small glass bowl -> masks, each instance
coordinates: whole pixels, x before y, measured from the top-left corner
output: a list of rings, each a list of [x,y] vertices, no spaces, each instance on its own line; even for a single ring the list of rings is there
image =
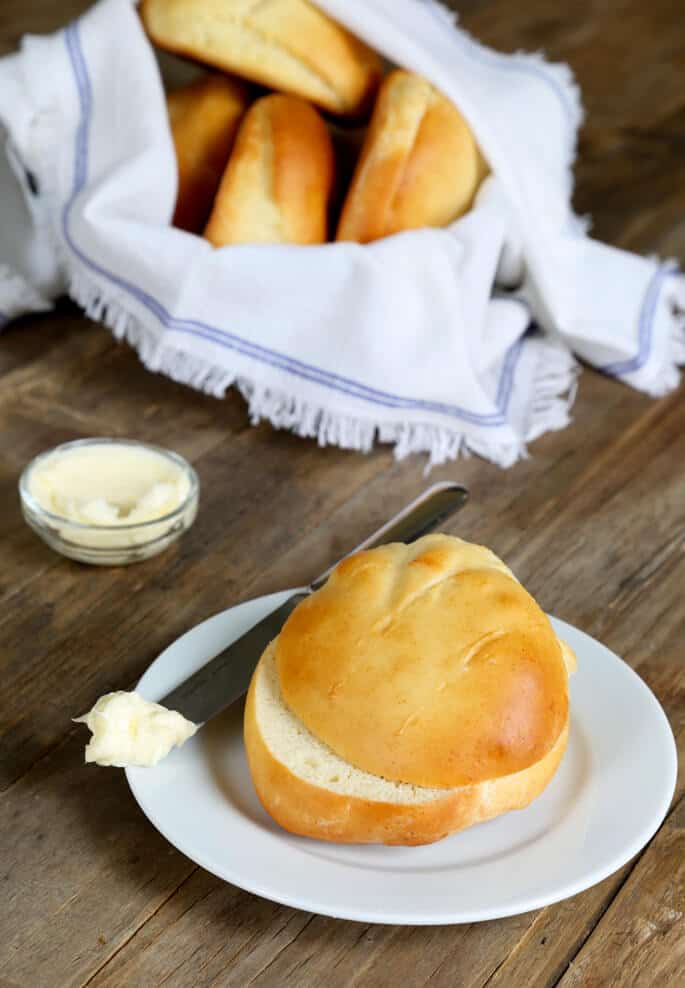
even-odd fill
[[[183,457],[165,448],[132,440],[112,438],[89,438],[62,444],[35,457],[24,470],[18,483],[23,517],[36,534],[51,548],[65,557],[84,563],[99,565],[126,565],[147,559],[163,551],[191,527],[197,515],[199,496],[199,479],[194,469]],[[158,454],[171,462],[185,474],[189,484],[188,494],[183,502],[171,512],[159,517],[135,523],[116,525],[97,525],[74,521],[49,511],[40,504],[30,491],[31,474],[47,457],[76,448],[96,445],[131,446]]]

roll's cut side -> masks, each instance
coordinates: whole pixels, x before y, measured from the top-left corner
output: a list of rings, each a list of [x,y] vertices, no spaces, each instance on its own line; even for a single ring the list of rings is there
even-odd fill
[[[315,737],[284,703],[275,662],[275,643],[270,644],[263,655],[253,677],[246,704],[244,728],[247,757],[255,789],[267,813],[286,830],[302,836],[340,843],[376,843],[411,846],[431,843],[470,826],[511,810],[525,807],[542,792],[558,768],[568,739],[568,720],[552,748],[542,759],[525,770],[491,781],[451,789],[431,788],[392,782],[352,766]]]
[[[327,240],[328,210],[334,175],[333,149],[326,126],[315,108],[299,98],[282,94],[273,94],[256,101],[245,115],[218,191],[204,235],[214,245],[270,243],[311,244],[323,243]]]
[[[273,0],[258,4],[251,0],[143,0],[141,15],[150,38],[161,47],[244,77],[268,87],[301,96],[336,114],[355,117],[363,114],[370,104],[381,75],[381,61],[373,51],[306,0]]]

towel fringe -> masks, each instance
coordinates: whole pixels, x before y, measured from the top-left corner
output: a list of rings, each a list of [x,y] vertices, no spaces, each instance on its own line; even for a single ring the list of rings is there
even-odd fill
[[[331,445],[362,452],[370,452],[376,440],[393,445],[395,458],[400,461],[413,454],[428,454],[426,473],[434,466],[474,453],[502,467],[509,467],[526,454],[525,444],[517,440],[506,443],[495,443],[440,426],[416,423],[377,423],[368,419],[340,414],[306,401],[294,394],[257,385],[251,380],[173,347],[126,308],[124,303],[113,296],[105,298],[100,287],[81,269],[71,264],[69,272],[69,296],[93,319],[105,324],[117,339],[125,341],[137,351],[144,366],[150,371],[161,373],[180,383],[221,399],[230,386],[236,386],[247,402],[251,424],[266,420],[276,429],[289,429],[304,438],[314,438],[321,447]]]
[[[533,378],[533,395],[530,407],[530,415],[526,433],[526,441],[531,442],[548,431],[559,431],[571,423],[571,416],[570,412],[575,400],[580,367],[570,351],[566,350],[558,341],[542,338],[538,341],[540,349]]]
[[[668,259],[660,263],[675,275],[662,286],[657,304],[656,324],[666,320],[666,353],[658,372],[652,380],[645,382],[633,381],[628,374],[627,381],[656,399],[662,397],[677,387],[681,376],[679,367],[685,365],[685,276],[680,271],[678,262],[674,259]]]
[[[232,372],[165,344],[154,331],[150,330],[119,301],[114,298],[104,298],[101,290],[88,275],[72,265],[69,272],[69,295],[85,312],[87,316],[106,325],[117,339],[126,342],[137,351],[143,364],[148,370],[168,376],[177,382],[217,398],[223,398],[228,388],[236,382],[236,375]]]
[[[524,445],[517,441],[509,444],[485,443],[464,434],[433,425],[411,423],[375,423],[368,420],[342,415],[304,401],[296,396],[257,387],[244,379],[238,379],[236,384],[248,403],[250,419],[253,425],[267,419],[275,428],[287,428],[303,438],[315,438],[320,446],[335,445],[341,448],[369,453],[376,441],[394,445],[394,457],[400,461],[413,454],[428,454],[426,473],[433,467],[475,452],[503,467],[510,466],[525,453]]]

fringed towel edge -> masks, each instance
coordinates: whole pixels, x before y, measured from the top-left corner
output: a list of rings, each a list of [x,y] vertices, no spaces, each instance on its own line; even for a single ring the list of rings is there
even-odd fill
[[[90,317],[106,325],[117,339],[124,340],[136,350],[145,368],[220,399],[231,386],[237,387],[247,402],[249,418],[253,424],[266,419],[274,428],[291,430],[301,437],[316,439],[320,446],[336,445],[344,449],[369,452],[377,441],[393,445],[395,458],[401,460],[415,453],[428,455],[427,469],[474,453],[506,469],[527,455],[525,442],[515,438],[510,441],[490,441],[460,428],[453,429],[432,423],[402,422],[376,422],[370,417],[344,415],[303,399],[295,393],[261,386],[244,375],[216,365],[176,348],[147,326],[120,301],[106,295],[91,276],[69,266],[69,295]],[[569,420],[569,413],[575,392],[576,362],[570,354],[548,340],[538,340],[537,346],[555,351],[554,363],[549,367],[541,354],[537,361],[532,383],[534,395],[526,439],[531,440],[549,429],[562,428]]]

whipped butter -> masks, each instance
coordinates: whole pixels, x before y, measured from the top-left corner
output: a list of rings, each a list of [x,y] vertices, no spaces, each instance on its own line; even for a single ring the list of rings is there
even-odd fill
[[[92,737],[85,750],[85,761],[103,766],[151,766],[156,764],[170,752],[173,747],[179,747],[197,732],[198,726],[185,718],[179,713],[147,700],[135,692],[116,691],[102,696],[88,714],[73,719],[79,723],[85,723],[92,733]]]
[[[161,453],[147,447],[118,442],[93,442],[57,450],[42,459],[31,472],[27,489],[43,509],[68,521],[95,526],[124,526],[155,520],[173,512],[183,504],[190,492],[190,480],[180,465]]]
[[[28,523],[48,544],[63,554],[85,562],[116,565],[146,558],[161,551],[191,526],[197,514],[199,485],[195,472],[183,458],[169,451],[128,440],[97,438],[68,443],[38,457],[25,470],[20,481],[23,513]]]

